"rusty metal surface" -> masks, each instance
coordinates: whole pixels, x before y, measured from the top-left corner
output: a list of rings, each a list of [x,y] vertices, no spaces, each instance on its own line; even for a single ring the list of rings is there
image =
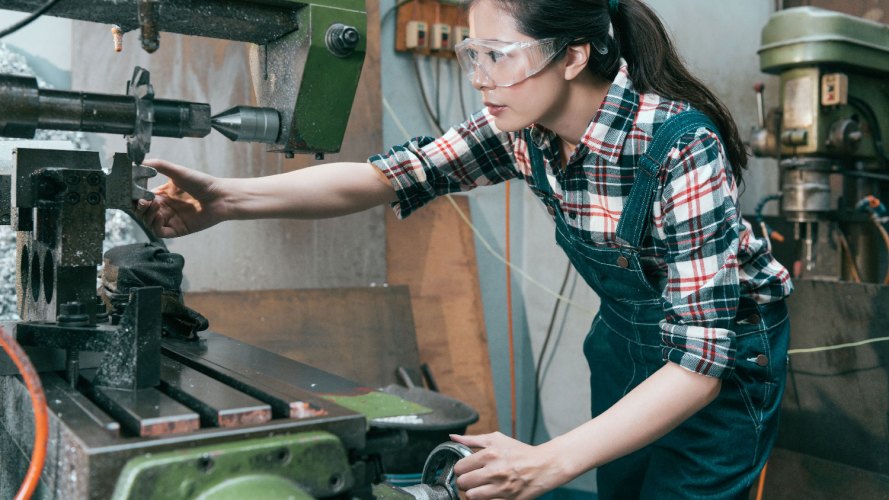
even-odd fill
[[[889,476],[889,388],[889,342],[878,342],[854,348],[791,355],[789,376],[782,408],[782,417],[777,446],[816,457]],[[792,330],[791,349],[834,345],[885,336],[889,330],[889,287],[885,286],[809,280],[795,280],[795,293],[788,300]]]
[[[46,373],[41,376],[50,409],[57,414],[70,414],[72,422],[78,420],[82,422],[75,427],[81,428],[96,425],[114,437],[120,437],[120,424],[81,393],[72,387],[57,375],[52,373]]]
[[[172,340],[164,341],[164,349],[187,355],[192,359],[223,366],[256,380],[266,381],[269,385],[293,391],[304,391],[319,395],[356,395],[367,394],[371,389],[350,380],[276,354],[227,337],[216,333],[211,332],[203,336],[201,343]]]
[[[295,13],[302,5],[293,3],[289,5],[272,5],[246,1],[220,0],[179,0],[163,2],[162,8],[157,9],[156,25],[167,32],[265,44],[297,29]],[[138,28],[139,0],[61,0],[47,15],[119,26],[126,32]],[[0,8],[28,12],[32,12],[44,5],[46,0],[0,0]]]
[[[335,416],[350,411],[323,399],[323,395],[332,393],[356,395],[368,393],[371,389],[363,388],[350,381],[213,333],[209,333],[199,342],[191,342],[172,339],[166,340],[163,346],[164,354],[271,405],[275,417],[299,419]]]
[[[311,399],[324,407],[325,415],[295,419],[278,416],[265,423],[228,428],[204,426],[192,432],[160,436],[139,437],[130,432],[128,425],[124,425],[117,437],[81,407],[65,403],[62,411],[51,411],[52,439],[48,463],[56,464],[44,479],[48,493],[46,498],[108,498],[121,469],[130,458],[151,452],[159,452],[238,440],[312,430],[326,430],[335,434],[349,450],[364,450],[367,437],[366,420],[359,414],[343,409],[308,392],[301,392],[302,400]],[[0,468],[0,476],[6,474],[13,478],[27,457],[32,425],[30,413],[15,410],[27,401],[27,394],[16,377],[0,377],[0,447],[4,452],[4,467]],[[104,406],[103,398],[89,394],[92,400]],[[281,381],[280,386],[296,391],[287,381]],[[10,433],[9,429],[24,430],[15,434]],[[257,348],[244,346],[246,351]],[[265,387],[261,381],[258,386]]]
[[[185,406],[154,388],[132,390],[97,386],[91,383],[95,375],[93,370],[84,370],[82,374],[87,386],[87,393],[119,422],[127,432],[141,437],[170,435],[192,432],[198,429],[200,425],[198,414]]]
[[[169,358],[164,358],[161,363],[161,390],[186,404],[200,414],[203,424],[208,426],[233,427],[265,423],[271,419],[271,410],[270,406],[231,387]]]

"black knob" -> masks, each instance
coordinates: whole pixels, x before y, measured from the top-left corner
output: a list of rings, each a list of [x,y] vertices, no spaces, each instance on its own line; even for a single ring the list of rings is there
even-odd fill
[[[360,34],[357,28],[339,23],[330,26],[325,36],[326,45],[329,51],[338,57],[346,57],[352,54],[357,47],[360,41]]]

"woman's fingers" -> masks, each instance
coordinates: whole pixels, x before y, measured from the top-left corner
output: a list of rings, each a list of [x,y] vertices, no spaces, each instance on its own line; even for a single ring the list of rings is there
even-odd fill
[[[141,164],[155,169],[161,174],[169,178],[175,186],[197,197],[204,193],[212,183],[213,177],[198,171],[160,159],[147,159]],[[167,188],[168,184],[160,187]]]
[[[147,227],[154,228],[155,221],[157,220],[160,210],[160,204],[156,201],[151,201],[147,208],[143,209],[142,213],[142,217],[143,221]]]

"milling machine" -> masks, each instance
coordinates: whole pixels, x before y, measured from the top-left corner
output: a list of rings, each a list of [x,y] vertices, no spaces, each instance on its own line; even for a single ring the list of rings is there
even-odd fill
[[[794,484],[816,484],[815,491],[833,491],[856,484],[859,499],[889,487],[889,367],[889,342],[872,342],[889,334],[889,239],[884,202],[889,202],[889,157],[885,145],[889,139],[889,26],[814,7],[786,9],[773,15],[762,31],[762,45],[759,51],[761,69],[780,78],[780,107],[767,114],[763,108],[762,85],[757,85],[760,128],[754,131],[750,146],[757,155],[778,158],[780,171],[780,193],[764,199],[756,211],[765,233],[767,225],[794,235],[784,243],[773,241],[776,256],[794,273],[795,292],[788,301],[792,330],[791,350],[864,343],[837,349],[792,354],[778,447],[799,455],[783,455]],[[769,199],[780,200],[781,216],[767,221],[761,210]],[[793,492],[781,490],[792,498],[798,497]]]
[[[371,390],[337,376],[211,332],[198,341],[162,337],[161,287],[143,287],[132,290],[124,311],[110,314],[96,293],[96,269],[101,263],[106,208],[131,212],[134,200],[153,197],[146,183],[156,172],[140,165],[154,137],[204,137],[214,128],[231,139],[267,143],[270,151],[284,154],[337,152],[340,147],[363,63],[366,35],[364,2],[357,0],[296,1],[282,0],[76,0],[61,0],[47,15],[119,25],[122,31],[139,29],[144,50],[156,51],[161,31],[250,42],[254,87],[260,107],[236,106],[213,117],[207,104],[155,98],[148,71],[137,67],[124,95],[111,95],[40,89],[33,78],[0,74],[0,136],[32,138],[37,128],[125,134],[128,152],[114,155],[110,172],[103,171],[98,152],[16,148],[13,171],[0,176],[0,222],[17,231],[17,301],[20,320],[2,324],[25,349],[40,374],[50,412],[49,447],[36,498],[242,498],[259,492],[270,498],[410,498],[455,499],[452,465],[469,450],[447,443],[429,455],[421,486],[401,489],[381,484],[381,455],[405,448],[407,437],[399,418],[434,419],[427,407],[407,400],[406,395]],[[35,441],[28,392],[11,360],[0,353],[0,497],[12,497],[28,465]],[[0,8],[34,12],[43,0],[0,0]]]

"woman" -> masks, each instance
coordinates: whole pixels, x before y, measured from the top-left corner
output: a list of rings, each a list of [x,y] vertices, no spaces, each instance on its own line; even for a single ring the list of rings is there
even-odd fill
[[[257,179],[219,179],[158,160],[145,162],[170,178],[153,201],[138,204],[146,222],[162,237],[181,236],[229,219],[334,217],[390,202],[402,218],[441,194],[522,178],[556,219],[556,239],[579,272],[602,298],[602,305],[583,346],[591,371],[592,419],[565,434],[535,447],[498,434],[452,438],[480,450],[457,464],[458,485],[469,498],[533,498],[597,467],[599,498],[744,498],[773,446],[784,383],[789,326],[783,299],[792,291],[788,275],[740,217],[736,190],[747,157],[735,125],[724,105],[683,67],[659,19],[641,0],[473,0],[468,10],[472,37],[457,46],[458,58],[484,99],[486,109],[438,139],[420,138],[364,163],[338,163]]]

